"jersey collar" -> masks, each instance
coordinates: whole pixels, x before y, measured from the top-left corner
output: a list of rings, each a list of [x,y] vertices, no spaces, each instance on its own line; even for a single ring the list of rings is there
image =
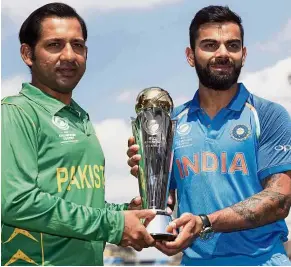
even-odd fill
[[[250,93],[249,92],[242,83],[238,83],[238,90],[236,94],[226,108],[235,111],[239,111],[242,109],[246,102],[248,98]],[[189,109],[189,113],[194,112],[200,109],[199,96],[199,90],[197,90],[191,102]]]
[[[67,107],[76,113],[80,117],[84,117],[84,116],[88,118],[88,114],[72,99],[71,103],[70,105],[66,105],[62,102],[46,93],[34,86],[29,83],[23,83],[22,85],[22,89],[20,93],[21,94],[22,94],[28,98],[32,101],[40,105],[52,115],[56,115],[60,110],[66,107]]]
[[[226,108],[230,109],[231,110],[237,111],[241,111],[244,106],[246,102],[249,97],[250,93],[249,92],[243,84],[244,83],[238,83],[238,89],[237,93],[233,98]]]

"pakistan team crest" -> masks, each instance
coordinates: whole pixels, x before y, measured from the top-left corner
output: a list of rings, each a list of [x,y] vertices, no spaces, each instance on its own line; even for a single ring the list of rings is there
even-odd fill
[[[247,139],[250,135],[251,134],[251,130],[249,126],[241,124],[234,126],[230,132],[231,137],[235,140],[238,141],[243,141]]]
[[[60,129],[64,131],[68,130],[69,128],[69,124],[67,119],[66,118],[62,118],[58,116],[53,116],[52,119],[52,123]]]

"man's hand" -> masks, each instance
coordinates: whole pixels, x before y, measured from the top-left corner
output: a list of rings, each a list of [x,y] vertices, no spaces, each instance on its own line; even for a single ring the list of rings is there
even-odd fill
[[[189,213],[183,213],[180,218],[173,220],[167,228],[168,232],[175,234],[178,228],[180,228],[180,233],[174,241],[170,242],[157,242],[155,247],[168,256],[172,256],[180,252],[190,246],[202,229],[202,221],[199,216],[194,215]]]
[[[128,147],[127,154],[129,158],[127,164],[131,167],[131,171],[130,171],[133,176],[137,177],[138,175],[138,165],[140,158],[141,160],[141,156],[142,155],[138,154],[139,146],[135,144],[135,139],[132,135],[128,140]]]
[[[129,246],[133,247],[135,250],[140,251],[144,248],[155,245],[155,241],[151,235],[147,231],[145,227],[141,222],[140,219],[146,219],[145,224],[147,224],[156,216],[156,212],[152,210],[133,210],[131,211],[124,211],[124,220],[125,218],[124,226],[124,230],[121,242],[120,241],[120,246],[126,247]]]
[[[129,210],[140,210],[142,206],[141,205],[142,203],[141,198],[142,197],[138,196],[134,198],[133,198],[129,204],[128,209]]]
[[[173,212],[175,205],[176,201],[176,197],[175,190],[171,189],[169,190],[169,194],[167,202],[167,210],[166,208],[167,213],[171,215]]]

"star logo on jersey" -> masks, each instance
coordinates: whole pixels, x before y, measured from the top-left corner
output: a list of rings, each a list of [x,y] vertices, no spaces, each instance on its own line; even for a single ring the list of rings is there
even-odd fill
[[[8,240],[3,243],[4,244],[9,242],[15,238],[18,234],[21,234],[37,242],[39,241],[31,235],[28,231],[22,229],[16,228],[15,228],[13,233],[11,235]]]
[[[241,125],[237,125],[231,130],[230,134],[233,139],[237,141],[243,141],[247,139],[250,136],[251,132],[250,127],[246,125],[240,124]]]
[[[5,265],[6,266],[8,266],[19,260],[22,260],[26,262],[34,265],[39,265],[29,257],[22,251],[19,249],[11,258]]]
[[[177,128],[177,132],[178,134],[184,136],[182,135],[186,135],[190,133],[191,129],[191,124],[189,123],[182,123],[184,124],[180,124]]]
[[[58,116],[53,116],[52,119],[52,123],[60,129],[64,131],[68,130],[69,128],[69,124],[67,119],[66,118],[62,118]]]

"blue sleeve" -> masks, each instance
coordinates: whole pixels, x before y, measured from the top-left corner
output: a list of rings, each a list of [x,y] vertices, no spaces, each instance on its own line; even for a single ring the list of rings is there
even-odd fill
[[[258,164],[258,175],[261,180],[273,174],[286,171],[291,170],[291,121],[290,116],[286,110],[280,105],[275,103],[270,102],[266,102],[262,104],[258,110],[259,120],[260,118],[260,126],[261,132],[259,140],[258,155],[257,154]]]
[[[169,189],[176,189],[177,188],[177,184],[174,176],[174,171],[172,170],[170,181],[170,184]]]

